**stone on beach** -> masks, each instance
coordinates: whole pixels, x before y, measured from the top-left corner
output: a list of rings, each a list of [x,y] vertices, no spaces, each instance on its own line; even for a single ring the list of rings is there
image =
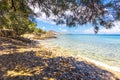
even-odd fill
[[[11,47],[16,50],[12,53],[8,54],[2,54],[1,52],[0,59],[0,80],[19,80],[17,79],[24,80],[120,80],[114,76],[111,72],[104,70],[94,65],[89,63],[89,62],[84,61],[80,61],[73,57],[66,54],[68,54],[67,52],[63,53],[65,51],[61,51],[57,49],[51,49],[49,50],[45,48],[41,47],[37,47],[35,46],[32,48],[33,50],[30,49],[29,46],[23,45],[25,46],[17,47],[18,48]],[[20,48],[25,48],[23,49],[24,51],[22,52],[18,52],[16,51]],[[65,54],[67,55],[62,55]],[[37,50],[39,51],[36,51]]]

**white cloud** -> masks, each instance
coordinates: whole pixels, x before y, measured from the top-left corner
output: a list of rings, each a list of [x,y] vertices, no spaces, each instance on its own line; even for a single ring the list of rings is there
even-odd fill
[[[76,32],[80,31],[76,29],[75,32]]]
[[[50,12],[50,17],[48,18],[44,12],[42,12],[40,8],[36,5],[35,7],[31,6],[30,6],[33,11],[37,14],[39,14],[39,16],[35,18],[41,21],[46,22],[52,24],[57,24],[53,21],[51,21],[57,17],[55,16],[51,13]]]
[[[41,10],[37,7],[33,8],[32,6],[31,9],[33,9],[35,13],[42,13],[40,15],[42,16],[37,17],[38,20],[48,23],[53,24],[57,24],[53,21],[51,21],[57,17],[55,16],[51,13],[49,18],[47,17],[45,13],[41,12]],[[101,34],[120,34],[120,21],[118,21],[114,22],[114,24],[115,26],[111,29],[109,29],[101,28],[98,33]],[[81,32],[84,34],[94,34],[94,28],[92,27],[83,31]],[[64,25],[60,25],[61,27],[58,29],[61,30],[63,32],[67,32],[67,30],[62,28],[61,29],[62,26],[66,26],[65,23]],[[72,12],[68,10],[69,11],[65,11],[65,14],[68,15],[72,15],[73,13]],[[109,15],[112,19],[113,16],[110,14]],[[76,29],[75,32],[76,32],[80,31]],[[45,30],[45,27],[43,27],[41,28]],[[80,6],[80,8],[81,8],[81,7]],[[107,9],[106,8],[106,10],[107,10]]]
[[[51,20],[55,19],[55,15],[54,17],[51,13],[51,16],[48,18],[45,13],[41,12],[41,15],[38,17],[36,17],[38,20],[44,22],[52,24],[57,24],[53,21]]]
[[[43,26],[42,29],[45,30],[46,28],[47,27]]]
[[[101,34],[120,34],[120,21],[115,21],[114,24],[115,26],[110,29],[107,29],[103,28],[98,32]]]
[[[60,27],[59,30],[63,32],[67,32],[67,30]]]
[[[59,30],[62,30],[61,26],[60,28],[59,26]]]
[[[116,26],[114,26],[110,29],[101,28],[98,33],[101,34],[120,34],[120,21],[115,21],[114,24]],[[94,34],[94,28],[92,27],[83,31],[84,34]]]
[[[60,30],[63,32],[67,32],[67,30],[65,29]]]
[[[92,27],[83,31],[83,34],[94,34],[94,28]]]
[[[50,15],[48,18],[45,13],[41,11],[41,10],[37,5],[34,7],[30,6],[33,11],[38,14],[39,14],[39,16],[35,18],[38,19],[40,21],[45,22],[51,24],[55,24],[56,26],[56,22],[52,21],[58,17],[56,16],[51,12],[49,13]],[[68,10],[69,11],[65,11],[65,14],[72,15],[73,13],[72,12]],[[66,26],[66,24],[62,24],[59,26]]]
[[[74,30],[74,32],[81,33],[82,31],[82,29],[78,28]]]

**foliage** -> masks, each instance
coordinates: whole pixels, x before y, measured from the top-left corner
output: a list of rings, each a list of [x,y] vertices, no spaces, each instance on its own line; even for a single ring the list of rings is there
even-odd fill
[[[34,33],[38,34],[42,34],[47,32],[46,31],[39,28],[35,28],[34,31]]]
[[[80,2],[76,4],[78,5],[74,4],[68,3],[70,5],[68,9],[67,7],[67,9],[63,11],[58,13],[60,15],[57,18],[57,20],[53,20],[57,22],[57,24],[66,24],[71,27],[73,27],[77,25],[83,25],[89,23],[93,24],[93,26],[95,30],[94,30],[96,34],[98,31],[100,26],[102,26],[106,28],[107,29],[111,28],[113,26],[113,22],[116,20],[119,20],[120,19],[119,15],[120,17],[120,1],[118,0],[116,0],[112,1],[112,0],[107,4],[103,3],[106,1],[102,0],[79,0]],[[71,12],[73,14],[68,14],[64,13],[67,11],[66,10]],[[107,6],[107,5],[111,5],[112,6]],[[112,16],[109,16],[110,15]]]
[[[19,35],[26,33],[30,33],[34,32],[37,28],[36,27],[37,24],[31,20],[30,21],[29,16],[31,12],[31,11],[28,7],[28,6],[24,4],[25,2],[26,4],[25,0],[24,3],[23,4],[22,0],[2,0],[1,2],[0,0],[0,4],[3,4],[1,5],[0,6],[0,26],[1,24],[0,29],[13,29],[11,30],[15,31],[16,34]]]
[[[106,5],[107,8],[111,8],[111,10],[112,8],[111,13],[115,19],[120,20],[120,0],[114,0],[112,1]]]
[[[24,19],[29,20],[30,15],[31,16],[34,17],[34,18],[39,16],[43,13],[45,13],[49,18],[53,13],[56,18],[53,20],[57,23],[55,24],[65,24],[69,26],[70,27],[78,25],[82,25],[88,23],[92,23],[95,28],[95,32],[97,33],[99,29],[99,26],[103,26],[108,29],[109,28],[110,28],[114,25],[111,23],[115,20],[120,20],[120,1],[118,0],[111,0],[108,4],[104,4],[104,0],[69,0],[34,0],[1,0],[0,3],[0,24],[4,26],[5,25],[7,25],[7,27],[10,27],[10,23],[11,24],[13,28],[14,24],[16,27],[20,27],[21,22],[23,25],[27,25],[29,24],[25,24]],[[39,13],[35,13],[33,8],[36,8],[37,6],[40,10],[40,12]],[[110,13],[113,17],[112,19],[109,15]],[[68,10],[71,14],[67,14]],[[7,14],[10,17],[8,18],[7,19]],[[15,21],[16,23],[13,22]],[[19,19],[20,17],[20,21]],[[77,2],[78,1],[80,2]],[[110,10],[111,9],[113,10]],[[114,12],[111,12],[112,11]]]

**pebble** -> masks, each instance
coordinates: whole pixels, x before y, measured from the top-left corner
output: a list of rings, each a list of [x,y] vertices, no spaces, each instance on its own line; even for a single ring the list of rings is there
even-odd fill
[[[93,65],[91,65],[83,61],[77,61],[75,58],[71,57],[56,57],[52,58],[52,53],[49,51],[40,50],[39,53],[41,54],[38,56],[36,56],[34,51],[32,51],[21,53],[17,53],[4,55],[0,55],[0,80],[119,80],[111,73],[107,71],[101,69]],[[7,71],[9,71],[9,70],[18,72],[22,71],[21,73],[29,72],[33,76],[20,76],[20,75],[12,77],[3,75],[7,75]],[[38,72],[39,72],[39,74],[35,74]]]

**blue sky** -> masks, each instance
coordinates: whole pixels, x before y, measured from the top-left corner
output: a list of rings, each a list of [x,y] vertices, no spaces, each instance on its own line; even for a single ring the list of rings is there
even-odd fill
[[[45,15],[44,13],[39,19],[39,16],[36,20],[37,24],[37,27],[47,31],[52,30],[63,33],[78,34],[94,34],[94,30],[92,25],[91,24],[87,24],[80,26],[81,25],[71,28],[70,28],[64,25],[57,25],[52,21],[49,20]],[[100,29],[99,34],[120,34],[120,21],[116,21],[114,24],[116,25],[111,29],[106,29],[102,27]],[[107,3],[111,0],[104,0],[105,3]],[[40,10],[36,9],[34,10],[37,12]],[[52,18],[53,18],[53,17],[51,14]]]
[[[63,33],[78,34],[94,34],[94,30],[92,25],[91,24],[87,24],[80,26],[78,26],[70,28],[64,25],[57,25],[49,21],[47,22],[48,21],[36,20],[37,24],[37,27],[47,31],[52,30]],[[101,27],[98,33],[99,34],[120,34],[120,21],[116,21],[114,24],[116,25],[114,27],[110,29],[106,29],[103,27]]]
[[[91,28],[93,26],[89,24],[88,24],[81,26],[76,26],[71,28],[67,26],[63,25],[57,25],[53,23],[49,22],[45,21],[47,22],[45,22],[41,20],[36,20],[37,22],[37,27],[47,31],[52,30],[59,32],[66,33],[79,34],[85,33],[84,32],[87,28]]]

